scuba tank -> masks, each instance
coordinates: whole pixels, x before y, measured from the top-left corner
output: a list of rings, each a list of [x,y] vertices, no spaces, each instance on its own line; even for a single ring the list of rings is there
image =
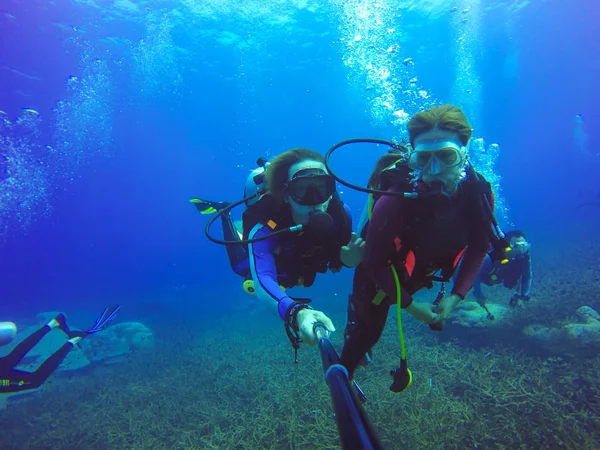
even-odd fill
[[[255,169],[248,175],[244,189],[243,198],[244,196],[246,206],[248,207],[254,204],[261,198],[263,193],[266,191],[265,170],[269,163],[264,157],[260,157],[256,162],[258,167]]]

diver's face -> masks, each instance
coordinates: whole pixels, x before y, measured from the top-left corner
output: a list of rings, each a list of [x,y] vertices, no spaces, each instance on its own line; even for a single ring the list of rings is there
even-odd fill
[[[311,181],[307,190],[317,196],[321,195],[320,202],[312,204],[307,204],[296,195],[296,201],[293,196],[288,192],[283,199],[290,204],[294,221],[298,224],[305,225],[308,221],[310,213],[314,211],[327,211],[333,193],[331,189],[335,190],[335,183],[332,179],[328,180],[330,177],[325,166],[322,162],[311,160],[303,160],[291,166],[288,173],[288,185],[294,187],[294,180],[298,181],[298,178],[302,178],[305,185],[307,180]],[[301,187],[306,189],[306,186]]]
[[[460,139],[457,133],[439,129],[434,129],[420,135],[415,138],[413,151],[411,153],[410,158],[414,163],[414,169],[421,171],[421,178],[426,184],[439,183],[443,183],[445,191],[452,195],[456,190],[460,182],[467,158],[466,148],[462,146]]]
[[[527,254],[530,249],[530,245],[528,241],[523,237],[517,237],[511,239],[510,244],[511,251],[509,252],[509,256],[513,259]]]

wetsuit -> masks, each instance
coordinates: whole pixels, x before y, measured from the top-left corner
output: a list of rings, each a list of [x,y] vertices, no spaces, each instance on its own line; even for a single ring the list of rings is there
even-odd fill
[[[248,260],[248,255],[246,247],[242,244],[230,245],[226,246],[226,249],[231,269],[237,274],[246,279],[250,274]],[[239,241],[242,237],[239,230],[235,226],[231,213],[230,211],[226,214],[221,214],[221,220],[224,239],[231,242]]]
[[[287,288],[298,286],[310,287],[313,283],[317,273],[325,273],[328,268],[338,269],[342,266],[339,256],[340,248],[349,242],[350,237],[352,220],[350,212],[346,205],[336,204],[332,201],[328,210],[334,220],[332,235],[323,237],[310,236],[306,233],[295,235],[278,236],[248,245],[250,270],[257,296],[271,311],[276,312],[284,320],[289,309],[295,302],[281,287]],[[252,239],[268,235],[272,233],[271,229],[260,222],[252,228],[248,237]],[[336,208],[340,208],[338,212],[332,213]],[[290,226],[295,224],[289,223],[284,226]],[[347,217],[340,217],[343,213]]]
[[[21,391],[35,389],[42,385],[46,380],[56,369],[74,346],[73,342],[67,341],[54,353],[49,357],[33,372],[29,372],[21,370],[15,368],[26,355],[51,329],[48,325],[44,325],[17,345],[8,355],[0,358],[0,393],[8,393]]]
[[[461,257],[463,261],[452,293],[464,298],[480,270],[490,245],[489,236],[489,223],[482,216],[475,190],[468,187],[468,183],[462,182],[456,195],[449,199],[442,196],[426,199],[408,199],[397,196],[382,196],[375,204],[372,216],[366,232],[365,256],[355,273],[349,308],[349,323],[352,312],[352,320],[340,361],[352,375],[363,356],[377,343],[383,331],[390,306],[397,303],[397,286],[389,264],[394,265],[400,278],[401,288],[401,304],[404,309],[412,303],[412,295],[423,287],[432,287],[432,273],[441,270],[445,280],[450,278]],[[380,304],[372,303],[379,289],[387,295]],[[420,182],[416,191],[427,191],[427,186]],[[493,196],[489,194],[488,198],[493,208]]]

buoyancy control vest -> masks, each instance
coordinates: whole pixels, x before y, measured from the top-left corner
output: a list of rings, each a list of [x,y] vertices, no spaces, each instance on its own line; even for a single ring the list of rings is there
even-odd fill
[[[334,193],[326,212],[333,217],[333,227],[332,232],[324,236],[318,236],[307,232],[291,233],[276,237],[278,244],[274,254],[279,284],[285,287],[302,286],[308,287],[313,284],[317,273],[325,273],[328,268],[337,269],[342,265],[339,255],[341,247],[349,242],[351,235],[351,221],[338,194]],[[251,231],[258,223],[274,231],[287,228],[295,225],[289,204],[278,204],[271,194],[266,193],[257,202],[246,209],[243,214],[243,238],[247,239]]]
[[[472,169],[467,171],[466,179],[461,182],[456,193],[451,197],[440,195],[421,195],[417,198],[402,198],[402,207],[407,219],[403,230],[398,230],[394,242],[394,250],[390,257],[390,262],[402,269],[399,273],[401,283],[411,294],[424,287],[431,287],[434,281],[448,281],[452,276],[466,248],[469,236],[473,227],[483,227],[482,222],[489,222],[488,217],[481,202],[481,192],[491,192],[491,188],[485,179]],[[416,184],[406,161],[400,160],[382,171],[379,189],[386,190],[392,187],[402,192],[416,192],[423,187]],[[378,199],[372,198],[372,206]],[[362,236],[367,237],[364,230]]]

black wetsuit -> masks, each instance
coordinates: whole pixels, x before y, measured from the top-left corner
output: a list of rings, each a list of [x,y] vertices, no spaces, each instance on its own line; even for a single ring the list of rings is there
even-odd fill
[[[20,342],[8,355],[0,358],[0,393],[9,393],[35,389],[42,385],[46,380],[56,369],[74,346],[73,342],[67,341],[54,353],[43,362],[35,371],[31,372],[20,370],[15,368],[27,354],[51,329],[48,325],[45,325]]]

